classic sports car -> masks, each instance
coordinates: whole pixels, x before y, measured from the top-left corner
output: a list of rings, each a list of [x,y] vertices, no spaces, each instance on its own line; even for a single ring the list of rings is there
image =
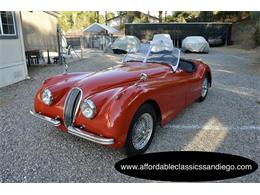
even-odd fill
[[[65,73],[51,77],[44,81],[42,85],[36,94],[34,103],[35,111],[31,111],[32,115],[49,122],[60,129],[79,137],[104,145],[109,145],[115,148],[125,147],[127,155],[134,155],[142,153],[147,149],[150,144],[157,125],[163,126],[168,122],[174,119],[179,112],[196,100],[202,101],[207,97],[208,89],[211,85],[211,72],[209,66],[201,61],[180,59],[180,49],[174,49],[171,51],[152,52],[153,43],[145,54],[127,54],[124,59],[121,65],[117,65],[101,71],[89,73],[84,72],[74,73]]]

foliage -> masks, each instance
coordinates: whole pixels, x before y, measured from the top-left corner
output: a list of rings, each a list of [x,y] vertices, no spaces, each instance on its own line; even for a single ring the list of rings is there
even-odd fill
[[[259,46],[260,44],[260,27],[258,26],[255,32],[254,37],[256,45]]]
[[[66,32],[71,31],[82,30],[91,24],[95,22],[99,21],[99,23],[106,23],[106,19],[108,20],[116,16],[120,16],[121,21],[120,28],[121,30],[124,29],[124,22],[133,23],[148,23],[149,21],[147,16],[149,12],[146,14],[142,12],[138,11],[128,11],[106,12],[102,14],[97,11],[66,11],[61,13],[62,16],[59,19],[59,25],[61,26],[62,30]],[[237,11],[200,11],[175,11],[170,14],[172,15],[168,15],[163,11],[158,11],[158,16],[161,22],[183,22],[181,23],[190,22],[235,22],[243,20],[248,17],[252,18],[259,18],[259,12],[251,12],[245,11],[241,12]],[[126,16],[129,20],[123,20]],[[256,31],[256,38],[258,35]]]
[[[200,12],[194,11],[175,11],[177,12],[172,12],[172,15],[168,15],[166,18],[166,22],[184,22],[182,23],[190,21],[195,20],[196,17],[198,17]]]
[[[226,22],[224,21],[231,22],[235,22],[243,20],[249,16],[250,12],[246,11],[199,11],[175,11],[177,12],[172,12],[172,15],[168,15],[166,18],[166,22],[184,22],[182,23],[189,22]]]
[[[126,14],[127,17],[128,15],[128,23],[133,23],[133,22],[136,18],[140,19],[141,17],[141,12],[135,11],[127,11]]]
[[[252,11],[251,13],[250,11],[250,17],[253,19],[257,20],[259,24],[260,16],[260,12],[256,11]]]
[[[124,31],[125,26],[124,21],[128,23],[147,23],[149,22],[148,15],[149,14],[145,14],[139,11],[122,11],[117,13],[118,15],[119,16],[120,16],[122,21],[119,27],[120,30],[123,31]],[[127,21],[126,19],[127,17]]]
[[[256,45],[259,46],[260,44],[260,12],[251,12],[251,18],[256,21],[256,30],[254,34],[254,37]]]
[[[82,30],[91,24],[97,21],[97,14],[99,17],[99,23],[105,23],[105,16],[100,14],[93,11],[63,11],[65,12],[61,12],[61,16],[58,20],[59,24],[63,31],[67,32],[71,30]],[[107,12],[107,19],[114,17],[115,14],[111,12]]]
[[[160,24],[162,21],[162,17],[163,11],[159,11],[159,20]]]
[[[114,17],[115,17],[115,13],[113,12],[106,12],[106,16],[108,20]]]

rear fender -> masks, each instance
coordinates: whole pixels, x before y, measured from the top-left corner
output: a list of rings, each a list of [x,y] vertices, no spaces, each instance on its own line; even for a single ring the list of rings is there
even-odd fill
[[[204,75],[208,75],[209,76],[209,80],[210,86],[211,88],[212,82],[212,76],[211,71],[208,65],[203,62],[200,60],[194,60],[194,62],[196,63],[198,70],[197,69],[198,73],[198,74],[201,80],[202,78],[203,80]]]

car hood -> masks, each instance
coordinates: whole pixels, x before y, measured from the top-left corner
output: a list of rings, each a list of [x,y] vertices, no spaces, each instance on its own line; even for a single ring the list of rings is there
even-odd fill
[[[93,94],[104,90],[121,86],[128,85],[132,84],[139,80],[140,73],[144,73],[148,75],[148,79],[155,77],[159,77],[163,75],[167,72],[171,70],[170,66],[162,64],[148,63],[145,64],[140,62],[128,62],[127,64],[117,65],[101,71],[89,74],[82,78],[82,77],[75,83],[74,87],[78,87],[82,89],[86,95]]]

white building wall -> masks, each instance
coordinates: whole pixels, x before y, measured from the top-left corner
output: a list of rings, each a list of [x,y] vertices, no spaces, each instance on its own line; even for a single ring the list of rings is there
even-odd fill
[[[25,56],[24,46],[22,33],[21,22],[20,14],[19,12],[15,12],[16,20],[16,25],[18,38],[10,39],[0,39],[0,87],[3,87],[17,82],[23,80],[27,77],[28,73]]]
[[[26,11],[22,11],[21,14],[24,40],[25,50],[27,51],[31,50],[52,51],[57,51],[58,47],[57,36],[57,25],[58,21],[57,17],[54,16],[47,13],[43,11],[36,11],[30,12]]]

